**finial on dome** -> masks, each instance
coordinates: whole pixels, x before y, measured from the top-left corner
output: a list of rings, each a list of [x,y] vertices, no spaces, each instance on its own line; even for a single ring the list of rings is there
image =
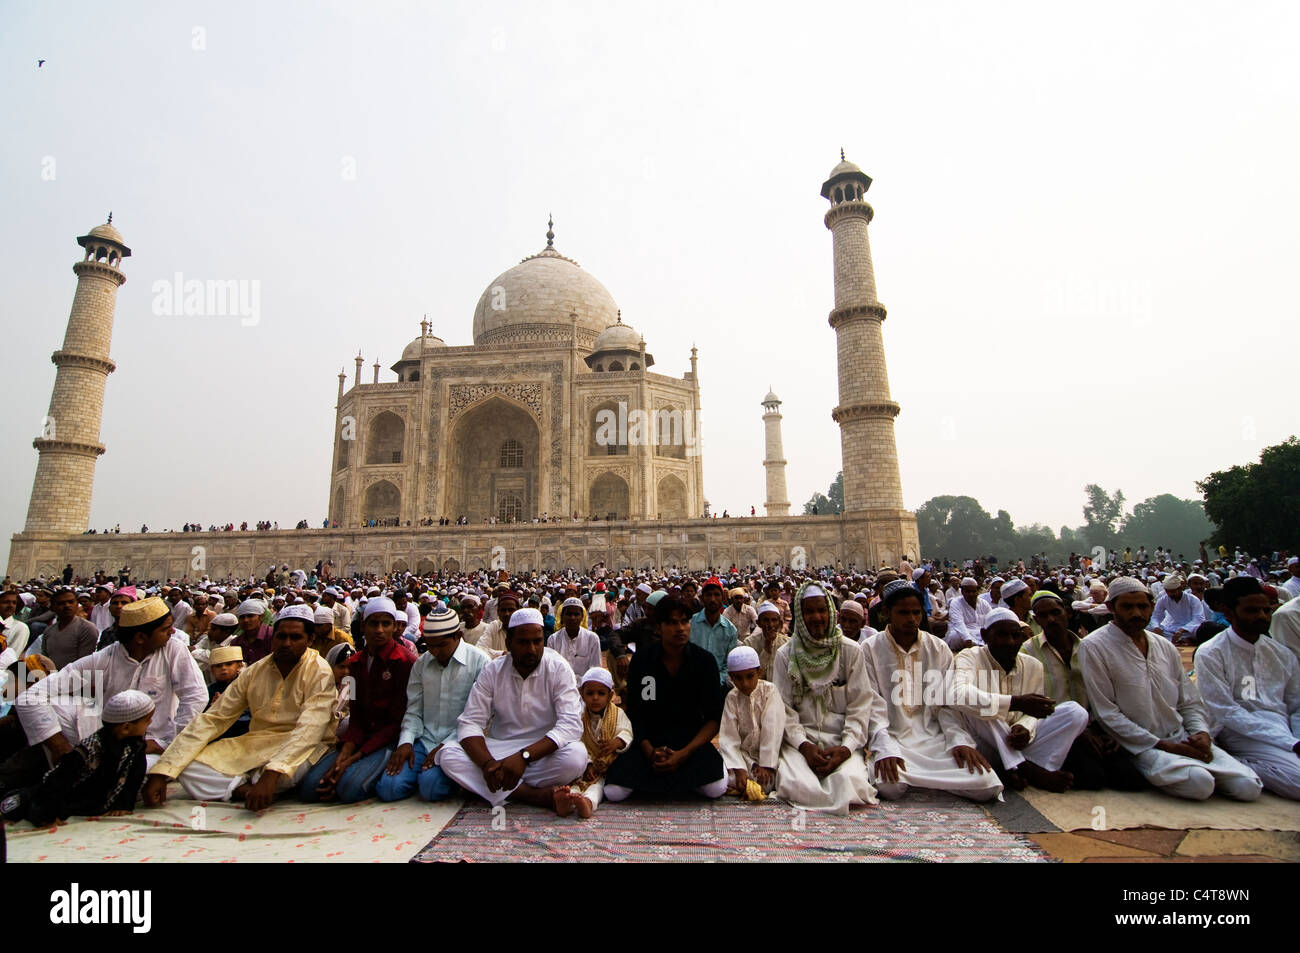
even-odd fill
[[[421,332],[421,337],[426,337],[429,333],[429,323],[427,320],[427,313],[420,322]]]
[[[621,309],[617,310],[616,324],[621,325]]]
[[[111,225],[112,223],[112,219],[113,215],[111,211],[108,215],[107,222],[107,224]]]
[[[844,148],[842,147],[841,146],[840,153],[841,157],[841,161],[845,161],[846,160]]]
[[[548,215],[548,229],[546,235],[548,248],[553,248],[553,241],[555,236],[553,230],[553,218],[549,212]]]

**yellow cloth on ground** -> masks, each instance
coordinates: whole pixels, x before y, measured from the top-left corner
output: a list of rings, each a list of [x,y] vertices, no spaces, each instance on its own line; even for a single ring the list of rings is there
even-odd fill
[[[260,768],[290,775],[304,761],[315,763],[334,742],[333,711],[338,694],[330,667],[318,653],[308,648],[287,678],[283,678],[271,655],[244,669],[207,711],[199,715],[176,737],[150,772],[174,779],[195,759],[232,778]],[[214,741],[247,710],[252,714],[249,732],[242,736]]]

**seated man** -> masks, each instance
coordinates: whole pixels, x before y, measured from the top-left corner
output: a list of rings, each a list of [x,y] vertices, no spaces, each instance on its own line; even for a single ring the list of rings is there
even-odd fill
[[[34,748],[13,755],[31,768],[42,772],[58,762],[82,739],[99,729],[102,700],[129,689],[141,689],[154,701],[155,711],[149,730],[145,735],[145,750],[151,764],[180,730],[203,710],[208,696],[198,668],[182,641],[172,638],[173,620],[170,609],[161,598],[154,597],[123,606],[118,621],[118,642],[75,661],[24,691],[15,706],[27,740]]]
[[[758,652],[760,663],[760,678],[771,682],[772,665],[775,654],[788,640],[789,636],[782,631],[783,621],[780,608],[771,602],[765,601],[757,608],[757,630],[742,643]]]
[[[579,598],[568,598],[562,603],[560,615],[561,628],[548,638],[547,647],[559,653],[573,669],[575,682],[591,668],[602,666],[600,639],[594,632],[582,625],[585,609]]]
[[[495,601],[497,618],[487,623],[485,631],[475,644],[493,659],[500,657],[505,654],[509,619],[514,611],[518,611],[520,604],[519,595],[506,588],[502,588]]]
[[[346,629],[335,627],[336,614],[330,607],[320,606],[314,610],[313,638],[310,647],[325,657],[335,645],[342,643],[354,645],[351,635]]]
[[[299,786],[299,795],[304,801],[337,800],[343,803],[353,803],[370,796],[392,753],[406,708],[406,686],[417,655],[408,641],[399,637],[406,627],[405,613],[390,599],[379,597],[369,601],[363,612],[365,649],[351,658],[347,669],[353,687],[348,726],[340,732],[335,750],[324,755],[304,776]]]
[[[515,609],[510,613],[504,654],[483,667],[458,720],[458,740],[444,744],[435,761],[449,779],[497,806],[509,799],[555,810],[555,788],[568,785],[584,773],[588,758],[582,739],[582,704],[571,668],[557,652],[546,649],[542,615],[537,609]]]
[[[987,614],[982,635],[984,644],[961,652],[955,662],[953,696],[980,751],[997,766],[1001,765],[1001,778],[1012,787],[1020,790],[1028,784],[1054,792],[1066,791],[1073,785],[1073,775],[1061,769],[1074,741],[1088,727],[1088,712],[1073,700],[1058,704],[1043,694],[1044,666],[1036,659],[1019,651],[1024,640],[1021,620],[1012,609],[997,607]]]
[[[1150,783],[1175,796],[1204,801],[1218,789],[1234,799],[1249,801],[1259,798],[1263,783],[1252,770],[1212,743],[1199,691],[1186,675],[1179,652],[1168,639],[1148,636],[1147,629],[1153,606],[1148,588],[1134,577],[1117,577],[1108,588],[1108,603],[1114,620],[1085,637],[1077,647],[1086,690],[1096,718],[1132,757],[1135,766]]]
[[[702,585],[700,597],[704,607],[692,617],[690,639],[692,643],[712,653],[719,672],[720,685],[727,685],[726,660],[729,653],[738,643],[737,631],[734,625],[723,616],[724,592],[720,579],[712,576]]]
[[[979,645],[985,616],[991,610],[991,606],[981,599],[979,582],[971,576],[960,580],[960,597],[948,603],[948,628],[945,634],[945,640],[953,652],[959,652],[963,649]]]
[[[434,761],[443,744],[456,736],[458,719],[464,710],[471,690],[480,672],[492,660],[486,653],[462,638],[463,623],[452,610],[429,613],[423,624],[423,638],[427,651],[418,658],[412,668],[406,687],[406,707],[396,748],[376,786],[376,795],[383,801],[401,800],[417,790],[424,801],[438,801],[448,796],[455,787]]]
[[[1205,620],[1205,608],[1201,600],[1184,588],[1182,577],[1175,572],[1162,579],[1164,593],[1156,602],[1150,630],[1162,634],[1177,645],[1194,645],[1197,630]]]
[[[271,654],[252,664],[223,692],[212,708],[197,717],[179,734],[151,770],[142,793],[146,807],[165,804],[167,782],[177,778],[189,797],[206,802],[243,799],[248,810],[258,811],[269,807],[277,794],[295,786],[311,766],[325,754],[333,740],[333,708],[338,695],[331,670],[325,660],[309,646],[314,620],[312,611],[304,605],[287,606],[276,617],[271,642]],[[251,713],[250,731],[240,737],[217,740],[248,709]]]
[[[777,652],[773,668],[773,681],[786,707],[786,728],[777,771],[777,794],[796,807],[845,815],[853,804],[876,804],[876,791],[869,778],[864,749],[880,750],[890,744],[886,703],[871,687],[860,647],[840,634],[832,601],[819,585],[805,582],[794,601],[790,641]]]
[[[1044,670],[1044,693],[1058,704],[1071,701],[1088,711],[1088,701],[1077,650],[1081,638],[1069,629],[1069,613],[1061,596],[1049,590],[1041,590],[1032,597],[1032,612],[1042,631],[1021,646],[1021,652],[1039,661]],[[1090,722],[1088,730],[1078,735],[1062,768],[1073,776],[1073,789],[1096,790],[1106,788],[1125,790],[1142,790],[1147,786],[1128,756],[1097,722]]]
[[[227,644],[236,645],[241,648],[245,660],[250,666],[271,653],[272,628],[265,624],[266,604],[256,599],[247,599],[238,606],[234,613],[238,620],[240,630]]]
[[[1259,581],[1247,575],[1228,579],[1223,588],[1224,612],[1231,625],[1200,647],[1195,658],[1198,685],[1218,744],[1258,774],[1265,788],[1280,796],[1300,800],[1300,664],[1289,650],[1266,635],[1270,622],[1268,600]]]
[[[868,678],[875,693],[887,700],[889,740],[872,747],[872,779],[882,797],[892,800],[903,796],[911,786],[945,791],[980,802],[1000,797],[1003,785],[966,730],[958,710],[948,706],[952,680],[953,652],[942,639],[920,629],[924,612],[919,593],[904,580],[896,580],[885,587],[880,612],[886,623],[884,630],[868,638],[862,647]]]

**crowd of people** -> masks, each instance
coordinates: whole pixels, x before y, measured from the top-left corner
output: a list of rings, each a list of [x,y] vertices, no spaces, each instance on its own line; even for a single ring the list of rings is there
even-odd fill
[[[1157,559],[1048,568],[1037,558],[996,576],[982,559],[968,567],[901,564],[873,572],[779,568],[697,572],[641,570],[508,574],[503,571],[333,579],[327,564],[308,571],[272,568],[264,579],[132,582],[128,570],[73,585],[71,565],[60,580],[6,581],[0,595],[0,814],[43,824],[75,815],[113,814],[162,804],[172,781],[197,801],[239,801],[257,811],[286,796],[306,801],[439,800],[460,791],[498,805],[511,800],[580,819],[630,797],[777,798],[797,808],[841,814],[924,787],[986,802],[1007,788],[1159,790],[1178,798],[1255,800],[1263,790],[1300,800],[1300,558],[1276,553],[1264,569],[1246,553],[1184,563],[1162,551]]]

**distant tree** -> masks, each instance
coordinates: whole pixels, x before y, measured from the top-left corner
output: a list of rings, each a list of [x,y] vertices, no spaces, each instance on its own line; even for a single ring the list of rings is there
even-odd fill
[[[1162,494],[1137,504],[1119,534],[1121,547],[1130,547],[1135,552],[1141,545],[1153,552],[1159,545],[1185,555],[1189,560],[1195,559],[1201,542],[1209,539],[1215,528],[1207,517],[1202,503],[1198,500],[1183,500],[1171,494]]]
[[[1083,508],[1084,526],[1080,528],[1092,547],[1101,546],[1110,550],[1116,548],[1119,541],[1118,528],[1123,518],[1124,502],[1124,495],[1121,490],[1110,495],[1098,484],[1090,484],[1085,487],[1086,501]]]
[[[1212,473],[1196,485],[1204,497],[1204,512],[1217,527],[1212,542],[1230,547],[1240,546],[1253,553],[1276,549],[1295,550],[1300,547],[1300,439],[1293,435],[1281,444],[1268,447],[1261,452],[1259,462]]]
[[[827,494],[815,493],[804,505],[804,515],[811,515],[816,505],[818,515],[837,515],[843,512],[843,474],[841,470],[830,486]]]
[[[967,496],[938,496],[924,503],[916,512],[920,547],[927,558],[961,560],[986,556],[993,537],[993,519],[974,498]]]

